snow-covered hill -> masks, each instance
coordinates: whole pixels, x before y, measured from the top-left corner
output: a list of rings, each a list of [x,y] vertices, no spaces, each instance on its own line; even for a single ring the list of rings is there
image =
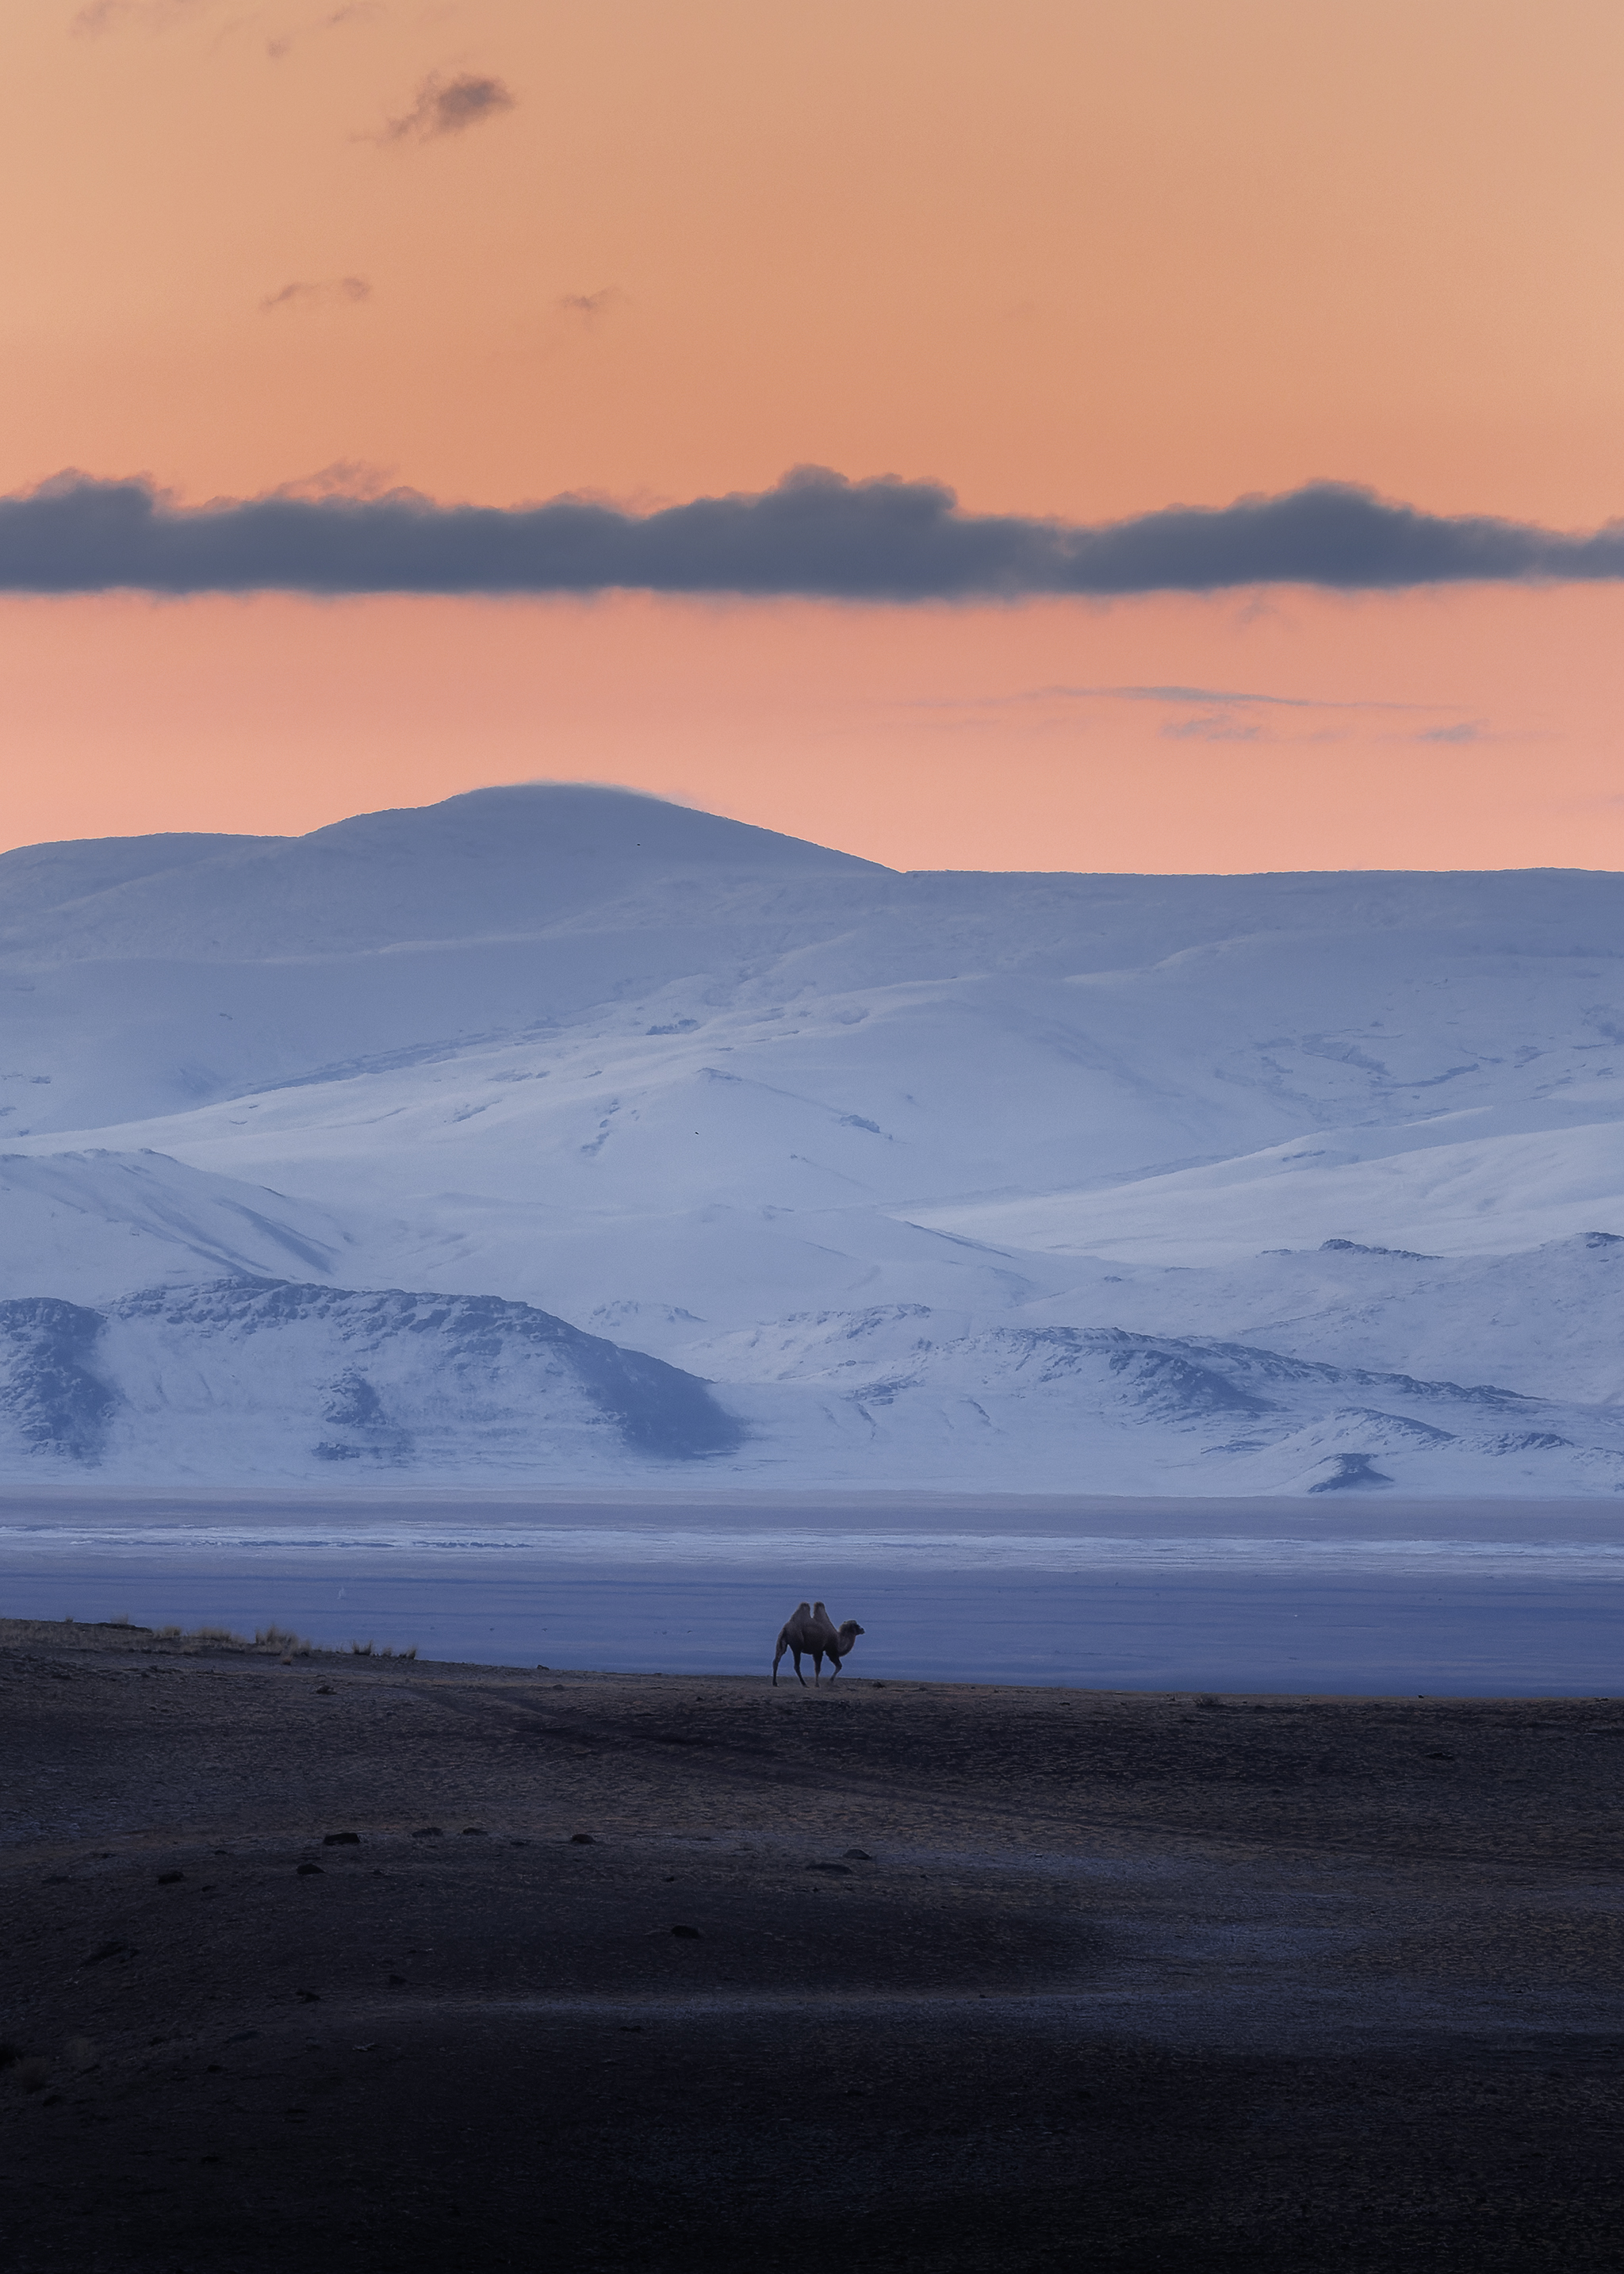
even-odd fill
[[[530,1306],[494,1299],[351,1291],[259,1278],[125,1296],[100,1311],[43,1297],[0,1303],[0,1447],[12,1460],[56,1457],[91,1464],[124,1481],[177,1484],[241,1474],[280,1481],[305,1480],[349,1464],[363,1475],[387,1470],[419,1481],[455,1478],[470,1469],[539,1483],[615,1472],[630,1484],[645,1480],[650,1461],[680,1462],[733,1451],[744,1434],[699,1381],[657,1359],[620,1348]]]
[[[132,1352],[128,1299],[147,1289],[221,1414],[250,1397],[228,1330],[184,1291],[243,1278],[487,1299],[545,1313],[706,1379],[744,1434],[703,1453],[718,1481],[1228,1492],[1397,1484],[1412,1492],[1614,1490],[1624,1388],[1624,877],[1589,873],[1175,877],[903,874],[628,793],[557,787],[492,791],[282,840],[175,837],[29,848],[0,860],[0,1298],[48,1298],[95,1316],[81,1359],[123,1418],[56,1450],[0,1449],[0,1473],[100,1459],[102,1474],[290,1475],[312,1455],[311,1401],[335,1374],[331,1320],[311,1302],[282,1329],[287,1427],[276,1439],[274,1382],[254,1382],[254,1426],[210,1431]],[[605,1475],[645,1455],[562,1419],[506,1438],[471,1405],[458,1426],[450,1361],[397,1452],[429,1474]]]

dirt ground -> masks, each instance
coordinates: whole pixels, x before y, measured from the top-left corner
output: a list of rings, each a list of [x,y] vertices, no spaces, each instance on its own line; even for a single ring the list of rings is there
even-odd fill
[[[904,1683],[598,1675],[202,1647],[120,1629],[0,1623],[0,2091],[1,2225],[15,2274],[231,2274],[321,2262],[352,2269],[863,2270],[1294,2274],[1617,2270],[1624,2261],[1624,1702],[1162,1697]]]

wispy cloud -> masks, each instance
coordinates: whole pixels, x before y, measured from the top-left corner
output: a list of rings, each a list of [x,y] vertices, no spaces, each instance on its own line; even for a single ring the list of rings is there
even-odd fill
[[[1171,740],[1197,740],[1209,742],[1256,742],[1262,738],[1262,727],[1233,711],[1200,712],[1187,719],[1165,723],[1157,730],[1162,737]]]
[[[86,0],[71,19],[69,30],[77,37],[97,37],[128,26],[160,31],[214,4],[214,0]]]
[[[1470,745],[1492,739],[1485,720],[1471,719],[1419,731],[1413,739],[1423,742],[1437,744]]]
[[[86,0],[70,20],[69,30],[76,37],[95,38],[124,30],[162,33],[186,22],[225,11],[229,0]],[[291,25],[285,25],[265,38],[265,53],[272,61],[280,60],[307,36],[377,21],[382,11],[377,0],[349,0],[349,4],[329,7]],[[257,17],[235,7],[228,16],[223,31],[229,33],[253,27]]]
[[[516,98],[502,80],[493,76],[464,72],[448,79],[432,72],[421,84],[410,109],[389,120],[377,139],[387,143],[410,139],[425,141],[457,134],[515,107]]]
[[[617,288],[610,286],[590,293],[574,293],[561,296],[555,304],[560,312],[590,325],[606,314],[621,297]]]
[[[350,0],[350,4],[332,8],[303,24],[277,32],[265,41],[265,53],[271,61],[281,61],[308,36],[377,22],[382,11],[376,0]]]
[[[903,708],[950,715],[953,724],[989,727],[1012,709],[1045,713],[1047,725],[1082,710],[1116,704],[1153,706],[1172,713],[1154,729],[1160,737],[1175,741],[1304,742],[1345,739],[1356,716],[1389,722],[1383,738],[1390,740],[1404,721],[1453,710],[1450,704],[1366,698],[1330,697],[1160,682],[1141,684],[1060,683],[979,695],[911,698]],[[1482,722],[1455,723],[1420,731],[1410,727],[1402,734],[1406,740],[1453,742],[1487,739]]]
[[[1262,706],[1304,711],[1376,710],[1412,712],[1436,706],[1356,699],[1290,696],[1250,690],[1214,689],[1176,683],[1151,684],[1054,684],[979,697],[920,698],[925,705],[991,707],[1062,702],[1099,702],[1119,701],[1158,704],[1195,704],[1229,706]]]
[[[259,305],[261,313],[271,313],[280,310],[318,307],[336,305],[359,305],[371,297],[372,287],[367,280],[354,275],[335,279],[312,282],[294,281],[261,300]]]
[[[1579,535],[1487,516],[1436,516],[1349,486],[1326,484],[1215,508],[1177,507],[1096,527],[1030,517],[963,514],[944,486],[887,478],[853,483],[820,469],[799,469],[768,491],[706,498],[642,514],[581,495],[505,508],[441,504],[411,493],[300,500],[274,495],[184,508],[143,480],[105,481],[73,472],[0,502],[0,589],[56,591],[132,588],[174,592],[269,589],[330,592],[549,593],[619,589],[893,603],[1203,592],[1286,582],[1354,593],[1459,583],[1624,580],[1624,523]]]
[[[281,484],[271,494],[279,499],[325,499],[339,496],[353,501],[377,499],[398,488],[394,469],[359,460],[342,459],[335,461],[312,473]]]

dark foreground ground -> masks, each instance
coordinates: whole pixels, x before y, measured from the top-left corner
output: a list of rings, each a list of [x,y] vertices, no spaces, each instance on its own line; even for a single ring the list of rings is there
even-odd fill
[[[1303,2274],[1617,2269],[1624,2263],[1624,1703],[1161,1697],[875,1683],[844,1675],[831,1693],[741,1680],[590,1675],[191,1649],[116,1630],[0,1627],[0,2235],[15,2274],[240,2274],[251,2269],[865,2270]]]

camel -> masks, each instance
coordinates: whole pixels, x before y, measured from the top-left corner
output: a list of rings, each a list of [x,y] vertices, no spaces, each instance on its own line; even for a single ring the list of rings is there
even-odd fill
[[[786,1650],[792,1654],[798,1680],[805,1686],[801,1663],[803,1652],[813,1655],[815,1666],[815,1687],[821,1680],[821,1668],[825,1654],[832,1660],[831,1682],[838,1674],[843,1658],[851,1652],[856,1638],[866,1630],[856,1622],[849,1619],[836,1628],[821,1600],[810,1606],[803,1600],[786,1623],[778,1639],[771,1678],[777,1687],[778,1665]]]

